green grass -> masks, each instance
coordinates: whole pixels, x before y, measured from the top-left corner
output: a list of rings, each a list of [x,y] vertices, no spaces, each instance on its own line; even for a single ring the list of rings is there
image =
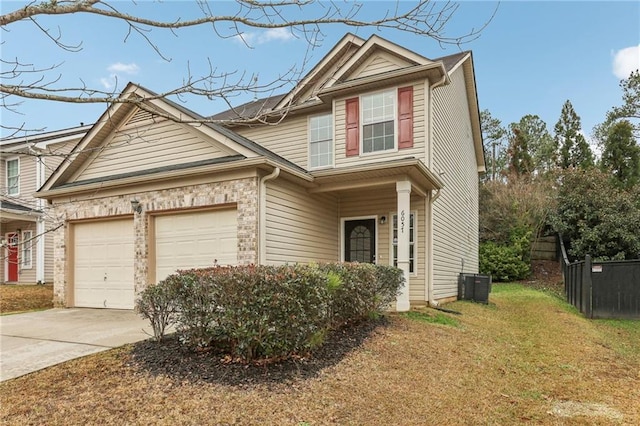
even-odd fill
[[[460,326],[459,325],[459,321],[452,317],[439,312],[433,314],[425,312],[413,310],[413,311],[406,312],[401,314],[402,316],[412,320],[422,322],[434,324],[438,324],[456,327]]]

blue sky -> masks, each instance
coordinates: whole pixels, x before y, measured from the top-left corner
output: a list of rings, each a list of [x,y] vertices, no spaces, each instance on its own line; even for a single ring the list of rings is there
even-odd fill
[[[631,69],[640,68],[640,3],[635,1],[617,2],[570,1],[566,2],[535,2],[507,1],[499,5],[495,16],[478,39],[461,46],[441,46],[429,39],[393,30],[357,29],[341,26],[323,27],[325,36],[322,45],[314,50],[306,71],[319,60],[348,30],[364,38],[375,33],[430,58],[435,58],[465,50],[473,50],[480,109],[487,109],[505,125],[517,121],[525,114],[538,114],[552,131],[564,101],[570,100],[581,119],[584,133],[588,136],[612,106],[621,104],[620,79],[627,76]],[[307,47],[303,39],[291,37],[288,32],[246,29],[246,37],[253,48],[249,48],[236,38],[221,39],[209,27],[179,31],[176,36],[166,31],[154,30],[148,35],[172,61],[164,61],[137,33],[127,37],[127,27],[121,22],[115,22],[99,17],[75,15],[41,18],[41,25],[59,32],[67,44],[82,44],[82,50],[76,54],[62,51],[30,22],[18,22],[2,30],[2,60],[16,59],[42,67],[62,64],[48,75],[60,78],[60,87],[74,87],[83,83],[105,89],[122,88],[130,80],[158,92],[180,85],[189,68],[195,76],[207,72],[210,62],[219,72],[259,73],[259,83],[265,83],[293,67],[300,69]],[[21,114],[0,110],[3,125],[53,130],[94,122],[107,105],[80,105],[34,101],[26,101],[17,108]],[[461,2],[456,14],[446,27],[447,34],[456,35],[481,26],[492,15],[497,2]],[[120,1],[112,4],[134,13],[163,18],[196,16],[197,11],[191,3],[183,1],[152,3],[143,1],[133,8],[128,2]],[[185,106],[203,115],[213,114],[227,108],[221,102],[189,98]],[[362,10],[365,16],[395,6],[392,2],[366,1]],[[228,13],[236,6],[231,2],[213,2],[213,13]],[[3,14],[14,10],[25,2],[3,1],[0,7]],[[236,98],[237,104],[250,100],[251,96]],[[2,71],[8,71],[7,64],[2,64]],[[2,136],[9,134],[3,128]]]

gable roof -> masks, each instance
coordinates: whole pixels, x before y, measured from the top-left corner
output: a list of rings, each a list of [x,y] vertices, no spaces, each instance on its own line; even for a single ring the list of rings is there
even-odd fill
[[[129,83],[121,93],[121,97],[132,101],[115,104],[111,104],[73,149],[69,155],[70,161],[62,163],[50,176],[39,191],[40,195],[55,188],[69,187],[97,183],[92,179],[73,183],[69,181],[80,169],[86,162],[91,160],[95,148],[99,146],[135,109],[144,104],[145,108],[161,112],[165,115],[171,116],[187,125],[193,124],[193,128],[224,144],[229,145],[237,154],[218,159],[217,163],[237,161],[250,157],[263,157],[281,166],[298,174],[307,174],[306,170],[252,141],[219,124],[206,122],[206,118],[137,84]],[[175,170],[176,167],[158,167],[141,171],[109,176],[99,179],[103,182]],[[203,162],[193,162],[178,166],[178,169],[203,166]]]
[[[434,81],[444,78],[448,80],[448,75],[472,52],[466,51],[432,59],[425,57],[392,42],[375,35],[366,40],[348,33],[330,51],[290,92],[254,100],[233,108],[214,114],[210,118],[217,121],[231,121],[232,126],[234,120],[249,121],[261,115],[266,117],[270,113],[277,115],[280,110],[292,107],[312,107],[318,103],[308,102],[298,105],[292,105],[307,86],[315,84],[324,76],[327,80],[317,89],[315,95],[326,102],[331,100],[338,93],[342,93],[345,88],[351,91],[365,90],[370,86],[374,86],[380,79],[409,78],[427,77]],[[409,62],[407,68],[379,74],[375,76],[351,79],[348,83],[343,80],[375,52],[382,50]],[[341,65],[329,73],[329,68]]]

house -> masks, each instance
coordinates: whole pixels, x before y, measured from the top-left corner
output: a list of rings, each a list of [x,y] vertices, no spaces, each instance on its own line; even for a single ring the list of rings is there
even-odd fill
[[[456,300],[458,274],[478,272],[478,173],[485,170],[472,55],[469,51],[431,60],[375,35],[365,40],[349,33],[288,93],[249,103],[213,116],[219,123],[196,123],[202,117],[131,82],[122,93],[137,102],[111,105],[73,150],[69,159],[51,175],[37,195],[47,200],[64,226],[54,231],[54,294],[58,305],[132,309],[136,294],[178,269],[225,264],[278,264],[300,262],[354,261],[396,265],[403,270],[407,284],[397,301],[397,310],[408,310],[411,304]]]
[[[56,222],[49,214],[42,199],[34,198],[34,194],[91,126],[81,126],[74,128],[44,133],[28,137],[16,137],[0,140],[0,150],[2,157],[0,164],[0,228],[2,259],[0,263],[0,282],[25,284],[46,283],[53,283],[53,237],[50,233]]]

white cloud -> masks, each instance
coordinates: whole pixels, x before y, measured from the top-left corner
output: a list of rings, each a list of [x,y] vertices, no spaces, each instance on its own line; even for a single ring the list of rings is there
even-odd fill
[[[110,77],[106,77],[100,78],[100,82],[103,86],[105,89],[110,90],[114,88],[115,82],[115,77],[116,76],[112,75]]]
[[[290,29],[284,28],[273,28],[262,32],[245,32],[234,36],[234,39],[240,43],[252,46],[263,44],[273,41],[281,41],[285,42],[295,38]]]
[[[120,78],[120,74],[135,75],[140,71],[140,67],[136,63],[125,64],[120,62],[116,62],[108,66],[106,70],[110,73],[108,77],[103,77],[99,79],[100,83],[107,90],[111,90],[115,89],[119,82],[128,80],[125,78]]]
[[[114,74],[123,73],[132,75],[137,74],[140,70],[139,66],[135,63],[125,64],[118,62],[108,66],[107,71]]]
[[[619,79],[625,79],[629,77],[631,72],[640,68],[640,44],[638,45],[624,48],[614,53],[613,60],[613,74]]]

